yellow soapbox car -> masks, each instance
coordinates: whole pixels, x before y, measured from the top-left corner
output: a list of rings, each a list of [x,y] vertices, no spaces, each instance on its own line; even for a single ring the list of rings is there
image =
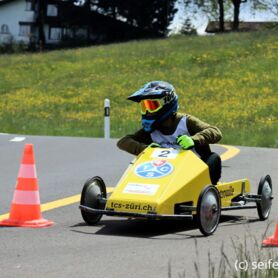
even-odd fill
[[[111,195],[107,197],[106,188],[103,180],[97,176],[87,180],[81,194],[80,208],[83,219],[88,225],[94,225],[101,219],[102,215],[117,216],[132,218],[163,219],[196,219],[199,228],[203,235],[207,236],[212,234],[217,228],[221,212],[227,210],[256,208],[260,219],[264,220],[268,218],[272,203],[272,183],[269,175],[262,177],[259,183],[257,195],[250,194],[250,183],[248,179],[243,179],[230,182],[220,182],[216,185],[211,184],[208,167],[192,150],[183,150],[159,148],[146,148],[130,165],[121,178]],[[255,205],[248,204],[255,203]]]

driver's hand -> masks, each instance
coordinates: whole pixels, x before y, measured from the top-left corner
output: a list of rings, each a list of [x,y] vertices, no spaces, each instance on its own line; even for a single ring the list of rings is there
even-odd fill
[[[181,149],[187,150],[194,147],[194,142],[192,138],[186,135],[181,135],[176,138],[177,143],[183,148]]]
[[[153,148],[160,148],[161,146],[157,143],[154,142],[150,144],[149,143],[148,147]]]

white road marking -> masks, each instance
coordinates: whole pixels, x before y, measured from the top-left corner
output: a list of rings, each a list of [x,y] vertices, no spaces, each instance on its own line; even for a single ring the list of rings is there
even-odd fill
[[[13,142],[21,142],[25,140],[27,138],[25,137],[15,137],[12,139],[8,141]]]

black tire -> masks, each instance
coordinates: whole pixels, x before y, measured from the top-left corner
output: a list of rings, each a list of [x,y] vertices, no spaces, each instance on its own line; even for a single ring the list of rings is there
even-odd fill
[[[199,197],[197,207],[197,223],[199,228],[201,232],[204,236],[208,236],[214,233],[218,226],[219,221],[221,213],[221,209],[220,196],[218,191],[216,187],[211,185],[209,185],[203,189]]]
[[[105,205],[103,202],[100,202],[101,197],[106,199],[107,194],[106,191],[106,187],[104,182],[101,177],[95,176],[95,177],[88,179],[85,183],[82,190],[80,204],[94,209],[104,209]],[[97,214],[90,212],[85,211],[81,209],[81,214],[85,222],[89,225],[93,225],[100,221],[102,215]]]
[[[270,176],[268,175],[261,177],[258,187],[258,195],[261,195],[261,199],[258,203],[257,201],[257,209],[260,220],[264,221],[265,220],[268,218],[271,210],[272,202],[272,181]]]

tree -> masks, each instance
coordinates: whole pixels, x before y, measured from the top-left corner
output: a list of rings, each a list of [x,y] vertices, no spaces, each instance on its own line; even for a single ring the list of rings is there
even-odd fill
[[[92,8],[96,11],[105,15],[110,16],[116,19],[124,21],[129,24],[140,29],[148,31],[162,35],[166,35],[169,24],[172,20],[177,10],[175,7],[176,0],[111,0],[85,0],[90,1]]]
[[[231,0],[233,4],[234,8],[233,17],[233,21],[232,30],[237,31],[239,26],[239,21],[240,7],[241,3],[243,3],[247,1],[248,0]]]
[[[38,27],[38,36],[39,46],[38,46],[41,52],[44,49],[45,45],[45,37],[44,30],[45,18],[46,4],[46,0],[37,0],[36,2],[37,8],[37,12],[36,23]]]
[[[191,20],[188,16],[184,21],[180,30],[179,33],[185,35],[196,35],[197,33],[197,31],[192,24]]]
[[[219,16],[219,30],[220,32],[224,32],[225,31],[224,18],[225,18],[224,13],[224,0],[218,0]]]
[[[226,11],[231,9],[231,4],[233,7],[233,19],[232,30],[236,31],[237,29],[238,31],[239,24],[239,20],[240,10],[241,4],[247,1],[248,0],[232,0],[228,1],[222,0],[184,0],[185,6],[188,6],[188,3],[193,3],[200,9],[204,12],[208,14],[209,17],[214,17],[212,18],[218,17],[219,26],[218,30],[221,32],[225,32],[225,15]],[[252,0],[254,1],[277,2],[278,0]],[[196,9],[194,12],[196,13]]]
[[[225,14],[225,9],[224,0],[216,0],[218,1],[212,0],[184,0],[185,10],[187,13],[188,11],[191,13],[197,14],[200,10],[208,15],[208,17],[213,18],[217,18],[218,16],[219,22],[219,32],[224,32],[225,30],[224,22]]]

